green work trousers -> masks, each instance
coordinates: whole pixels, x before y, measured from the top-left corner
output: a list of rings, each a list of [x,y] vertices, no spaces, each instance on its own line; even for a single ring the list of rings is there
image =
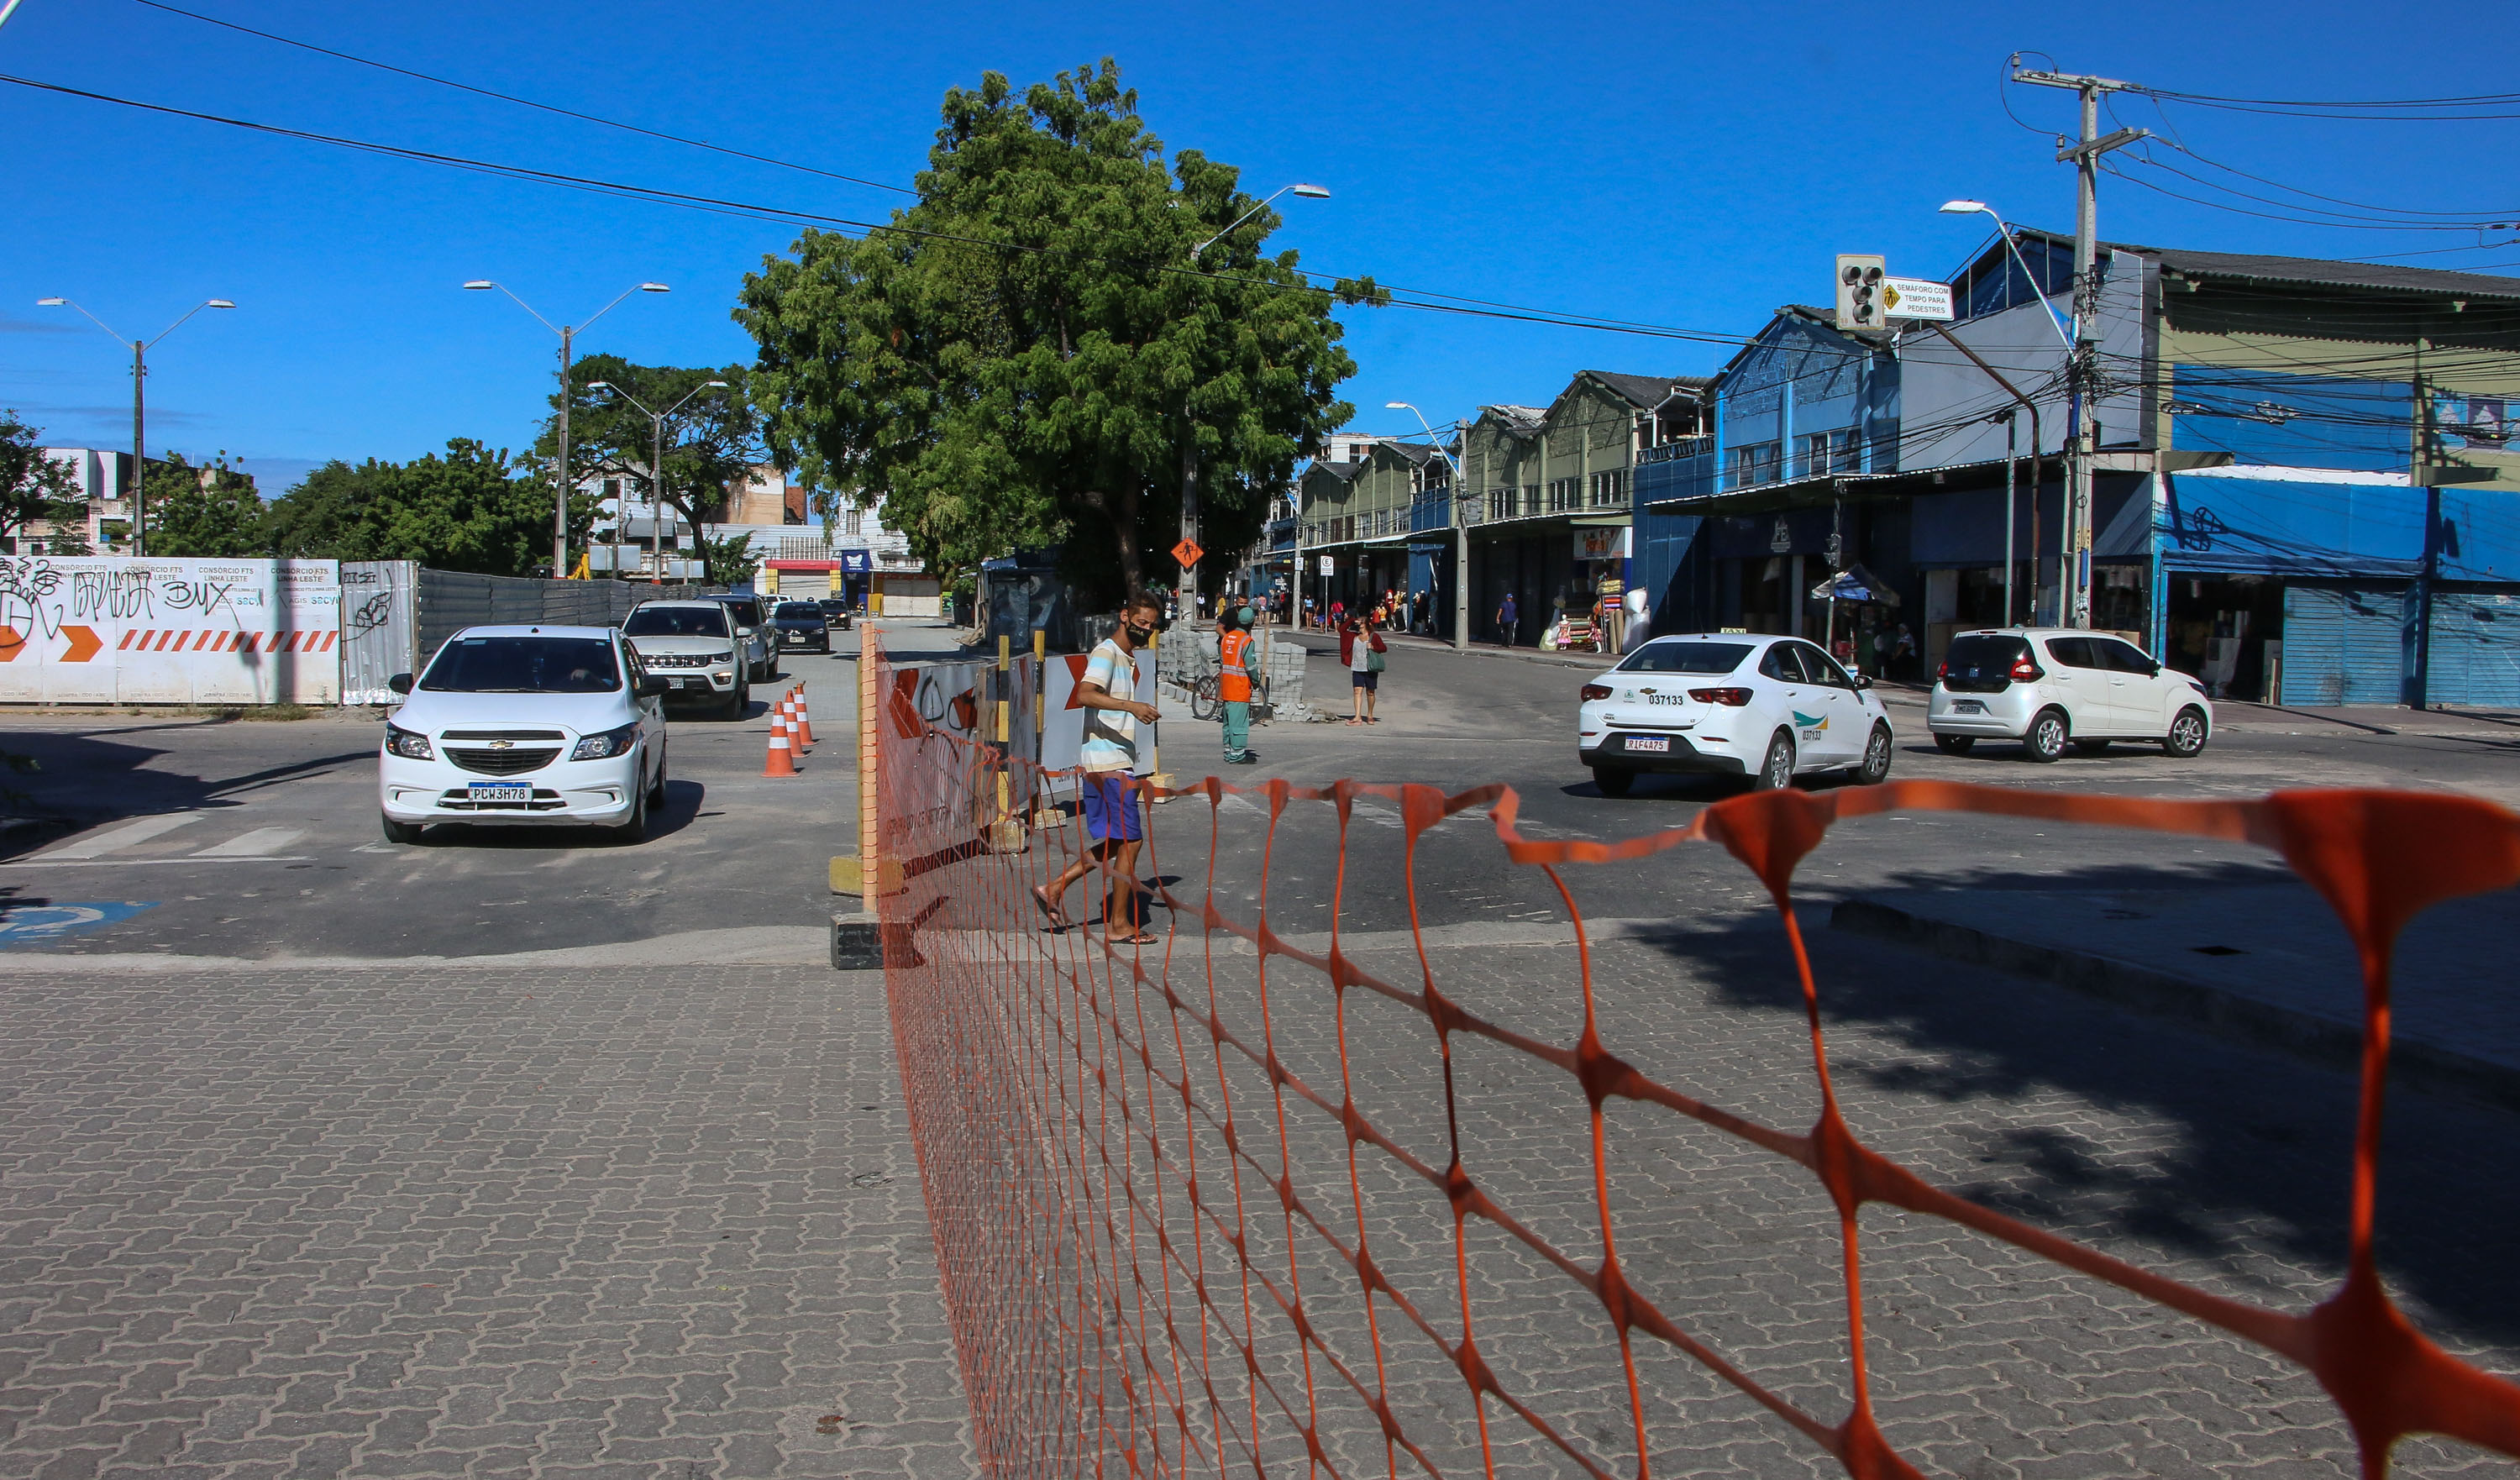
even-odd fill
[[[1250,706],[1247,700],[1225,700],[1223,704],[1223,722],[1225,758],[1230,761],[1239,760],[1246,752],[1249,740],[1250,718]]]

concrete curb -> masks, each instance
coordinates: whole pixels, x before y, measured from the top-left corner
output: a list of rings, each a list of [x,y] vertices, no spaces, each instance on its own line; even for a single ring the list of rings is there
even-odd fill
[[[1833,907],[1830,928],[1895,942],[1951,960],[2026,976],[2140,1012],[2188,1023],[2218,1036],[2284,1051],[2318,1066],[2349,1074],[2359,1073],[2362,1035],[2356,1026],[2234,994],[2214,985],[2095,953],[2010,939],[1971,926],[1904,910],[1876,899],[1854,896]],[[2393,1038],[2390,1070],[2392,1084],[2475,1100],[2508,1109],[2520,1109],[2520,1071],[2400,1034]]]

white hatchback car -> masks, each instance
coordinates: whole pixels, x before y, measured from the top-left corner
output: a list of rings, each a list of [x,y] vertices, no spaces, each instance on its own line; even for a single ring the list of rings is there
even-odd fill
[[[1844,769],[1864,784],[1877,784],[1889,773],[1894,741],[1886,708],[1868,681],[1851,677],[1818,646],[1792,637],[1744,634],[1701,634],[1654,638],[1580,692],[1579,755],[1605,795],[1623,796],[1642,772],[1711,773],[1748,778],[1758,789],[1779,788],[1803,773]]]
[[[420,676],[394,674],[388,685],[407,697],[387,719],[379,776],[383,836],[390,842],[416,842],[427,825],[588,824],[610,829],[621,842],[644,838],[651,807],[661,804],[666,783],[666,733],[661,704],[665,682],[647,674],[636,653],[615,630],[601,627],[487,626],[465,629],[449,639]]]
[[[2132,645],[2109,634],[2068,629],[2008,628],[1955,633],[1931,695],[1927,724],[1940,749],[1965,755],[1979,740],[2020,740],[2034,761],[2055,761],[2069,744],[2090,752],[2104,749],[2113,740],[2157,742],[2172,756],[2191,757],[2203,749],[2215,725],[2212,703],[2200,682],[2165,667]]]

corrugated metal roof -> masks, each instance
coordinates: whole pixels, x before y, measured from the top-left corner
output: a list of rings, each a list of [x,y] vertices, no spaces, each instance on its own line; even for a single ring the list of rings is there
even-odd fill
[[[1641,409],[1652,409],[1678,390],[1702,388],[1710,382],[1703,378],[1666,376],[1658,377],[1638,376],[1593,370],[1580,372],[1578,376],[1591,376],[1612,388]]]
[[[2103,241],[2102,248],[2152,257],[2166,270],[2196,277],[2429,293],[2454,297],[2478,296],[2520,299],[2520,277],[2340,260],[2272,255],[2211,252]],[[2015,225],[2015,232],[2070,247],[2072,236]],[[2004,248],[1995,242],[1977,262],[1986,262]]]

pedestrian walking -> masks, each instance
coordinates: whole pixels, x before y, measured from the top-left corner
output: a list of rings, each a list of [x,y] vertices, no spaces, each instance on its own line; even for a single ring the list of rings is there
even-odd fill
[[[1373,714],[1380,676],[1386,665],[1386,646],[1380,635],[1360,619],[1352,619],[1341,629],[1340,655],[1342,663],[1351,673],[1351,725],[1372,725],[1379,722]]]
[[[1089,843],[1083,854],[1048,884],[1033,888],[1034,902],[1058,931],[1072,925],[1062,907],[1066,890],[1099,868],[1108,876],[1103,919],[1105,943],[1112,946],[1144,946],[1158,940],[1145,929],[1140,908],[1148,895],[1133,872],[1145,832],[1133,775],[1138,757],[1137,725],[1158,721],[1156,706],[1135,699],[1139,679],[1137,656],[1151,641],[1161,619],[1162,604],[1150,594],[1133,591],[1122,605],[1119,627],[1093,650],[1075,692],[1075,700],[1085,711],[1080,758],[1080,802]]]
[[[1255,614],[1247,605],[1238,609],[1219,612],[1220,697],[1222,702],[1224,764],[1244,765],[1256,763],[1258,757],[1248,749],[1250,701],[1253,694],[1253,679],[1261,670],[1260,645],[1250,630]]]
[[[1344,631],[1346,622],[1346,607],[1343,600],[1333,600],[1329,605],[1328,612],[1328,624],[1330,631]]]
[[[1895,624],[1892,634],[1889,660],[1890,667],[1886,675],[1907,673],[1909,660],[1914,651],[1913,638],[1907,624],[1902,621]]]
[[[1515,594],[1509,590],[1505,596],[1496,615],[1503,645],[1508,648],[1513,647],[1517,636],[1518,611]]]

